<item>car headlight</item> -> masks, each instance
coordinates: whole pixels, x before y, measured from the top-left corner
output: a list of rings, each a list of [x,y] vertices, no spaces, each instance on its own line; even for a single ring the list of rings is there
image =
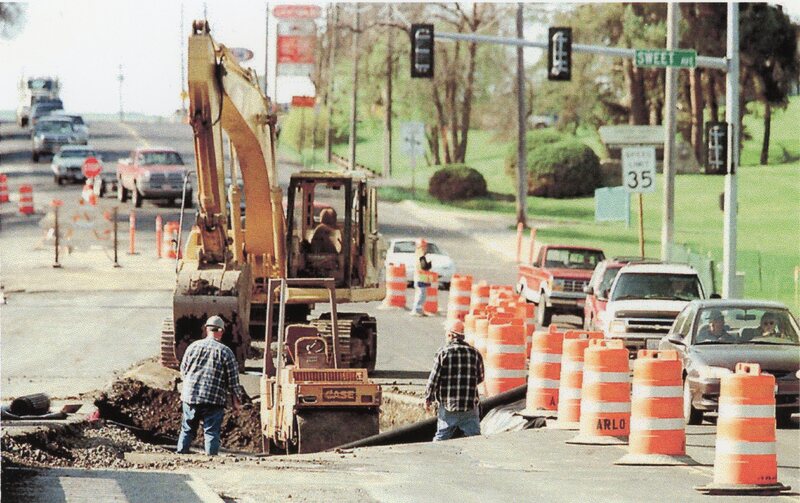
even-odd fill
[[[149,181],[151,176],[151,173],[148,171],[144,171],[141,175],[141,180],[144,181]]]
[[[705,379],[719,379],[726,375],[732,374],[732,372],[729,368],[710,366],[705,366],[697,368],[698,372],[700,378]]]
[[[614,319],[609,323],[608,333],[625,333],[627,330],[627,323],[623,320],[618,319]]]
[[[551,284],[552,291],[563,291],[565,288],[565,280],[561,279],[555,279],[553,280],[552,281],[552,286]]]

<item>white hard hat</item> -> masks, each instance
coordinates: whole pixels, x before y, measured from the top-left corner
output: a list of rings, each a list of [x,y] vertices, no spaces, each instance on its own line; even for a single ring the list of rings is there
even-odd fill
[[[216,315],[209,317],[205,324],[205,326],[212,326],[217,327],[224,330],[225,328],[225,321],[219,316]]]

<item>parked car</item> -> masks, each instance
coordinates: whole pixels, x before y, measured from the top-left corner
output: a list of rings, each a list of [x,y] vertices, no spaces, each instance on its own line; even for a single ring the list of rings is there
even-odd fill
[[[85,181],[85,177],[82,171],[82,167],[86,159],[90,157],[94,157],[101,161],[101,157],[93,147],[85,145],[64,145],[54,156],[51,165],[51,169],[54,175],[54,180],[56,184],[61,185],[66,181],[81,182]]]
[[[70,144],[76,144],[78,140],[74,132],[72,124],[69,119],[65,119],[49,118],[51,119],[38,121],[34,128],[31,136],[32,140],[32,160],[37,163],[41,155],[51,155],[56,153],[62,146]]]
[[[612,284],[605,314],[602,320],[602,328],[606,338],[622,340],[633,356],[642,348],[654,349],[658,347],[660,339],[667,333],[681,310],[692,300],[707,298],[698,274],[694,268],[686,264],[647,263],[627,265],[621,268]]]
[[[416,240],[412,238],[391,239],[385,260],[386,264],[405,265],[406,273],[406,278],[409,284],[413,283],[413,278],[416,265]],[[449,289],[452,276],[455,272],[455,264],[451,257],[437,245],[429,240],[427,246],[427,256],[431,263],[431,270],[439,275],[439,289]]]
[[[33,104],[30,109],[30,115],[29,124],[32,128],[35,126],[38,120],[45,116],[50,114],[54,111],[59,110],[63,110],[63,104],[60,99],[54,99],[56,100],[39,101]]]
[[[603,251],[599,249],[567,245],[545,245],[540,248],[537,258],[532,264],[520,263],[518,269],[517,292],[531,302],[537,305],[537,325],[541,327],[550,325],[553,314],[571,314],[584,318],[585,289],[598,263],[605,259]]]
[[[775,302],[751,300],[711,299],[691,301],[679,314],[667,335],[660,340],[659,349],[674,349],[679,353],[684,369],[684,416],[688,424],[700,424],[706,412],[717,412],[719,404],[720,378],[733,372],[737,362],[758,363],[763,371],[776,377],[776,418],[779,425],[788,425],[793,413],[800,412],[800,381],[797,376],[800,371],[800,326],[785,305]],[[714,330],[709,324],[716,319],[724,335],[720,338],[707,337]]]
[[[606,306],[612,284],[617,274],[622,267],[633,262],[654,262],[654,259],[643,259],[639,257],[629,257],[621,256],[603,260],[598,263],[588,284],[584,289],[586,296],[584,308],[584,329],[593,331],[602,330],[602,320],[605,315]]]
[[[139,148],[132,151],[130,157],[119,161],[116,172],[118,200],[123,203],[130,197],[135,207],[141,207],[143,199],[152,199],[179,200],[183,195],[184,178],[187,170],[179,153],[172,148]],[[185,207],[192,207],[192,186],[190,180],[185,197]]]

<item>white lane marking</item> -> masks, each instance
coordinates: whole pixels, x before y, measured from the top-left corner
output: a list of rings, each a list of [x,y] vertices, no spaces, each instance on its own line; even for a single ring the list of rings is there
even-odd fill
[[[128,124],[122,122],[118,124],[124,129],[140,143],[143,147],[148,148],[151,146],[148,140],[142,137],[133,127]]]

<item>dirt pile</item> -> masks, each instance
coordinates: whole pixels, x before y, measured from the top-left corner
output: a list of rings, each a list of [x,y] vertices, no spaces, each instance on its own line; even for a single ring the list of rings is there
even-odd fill
[[[180,394],[176,391],[169,391],[150,387],[139,381],[131,379],[124,379],[113,384],[112,388],[102,394],[95,402],[102,418],[136,427],[137,434],[144,440],[166,442],[177,440],[182,416]],[[260,419],[258,409],[251,404],[245,404],[238,412],[227,408],[221,432],[221,444],[224,449],[256,453],[261,451]],[[202,431],[199,430],[194,445],[202,448],[203,442]]]

